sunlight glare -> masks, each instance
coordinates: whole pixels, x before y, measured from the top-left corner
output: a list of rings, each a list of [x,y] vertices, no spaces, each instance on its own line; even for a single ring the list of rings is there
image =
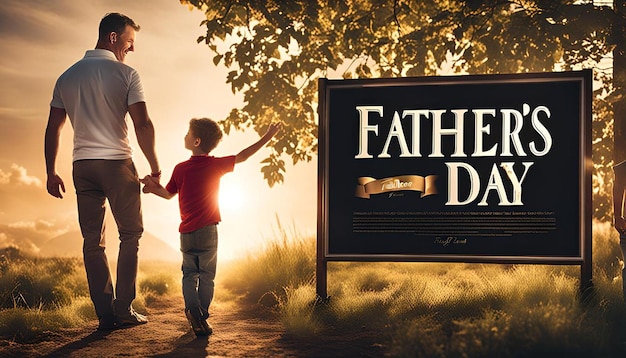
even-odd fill
[[[235,178],[231,177],[231,178],[226,177],[222,179],[220,185],[219,198],[219,202],[220,210],[224,212],[237,212],[242,209],[244,204],[245,194],[244,188],[241,184],[240,181]]]

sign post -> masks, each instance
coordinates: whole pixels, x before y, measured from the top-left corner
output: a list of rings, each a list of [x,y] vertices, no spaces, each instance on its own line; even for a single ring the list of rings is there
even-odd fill
[[[346,80],[319,79],[319,122],[317,295],[327,298],[327,262],[332,261],[382,261],[463,262],[581,265],[581,292],[592,287],[591,260],[591,70],[551,73]]]

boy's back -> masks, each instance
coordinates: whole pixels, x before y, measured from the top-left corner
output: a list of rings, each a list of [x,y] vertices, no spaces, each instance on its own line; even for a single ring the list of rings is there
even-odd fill
[[[217,157],[202,155],[194,155],[189,160],[179,163],[174,169],[171,179],[165,187],[169,193],[178,193],[181,221],[179,229],[181,233],[193,231],[207,225],[217,224],[221,219],[218,200],[220,179],[225,174],[233,171],[235,163],[235,156]]]

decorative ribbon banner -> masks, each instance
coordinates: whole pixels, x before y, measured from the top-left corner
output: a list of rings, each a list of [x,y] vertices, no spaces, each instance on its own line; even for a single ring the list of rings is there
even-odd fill
[[[421,192],[421,197],[422,197],[438,193],[435,184],[437,177],[436,175],[429,175],[425,177],[414,175],[402,175],[381,179],[377,179],[370,177],[361,177],[357,179],[358,183],[355,195],[357,197],[369,199],[370,195],[396,191],[412,190]]]

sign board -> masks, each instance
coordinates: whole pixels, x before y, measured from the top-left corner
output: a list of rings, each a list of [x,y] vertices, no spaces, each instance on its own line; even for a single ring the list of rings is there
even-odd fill
[[[591,70],[555,73],[345,80],[319,79],[318,245],[318,279],[325,285],[326,261],[416,261],[581,264],[591,261]]]

